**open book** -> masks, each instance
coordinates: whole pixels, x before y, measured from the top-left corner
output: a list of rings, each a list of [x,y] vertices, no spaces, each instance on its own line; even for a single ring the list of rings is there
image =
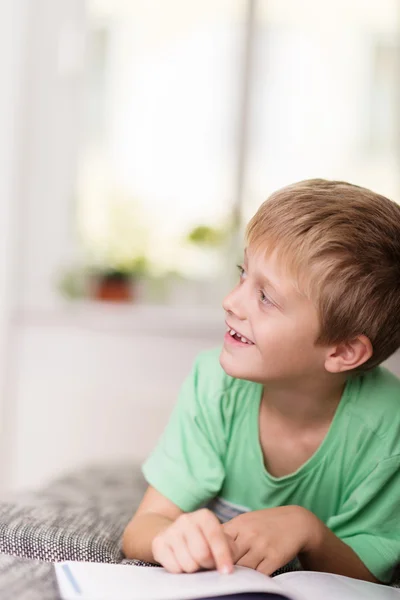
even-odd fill
[[[62,600],[212,600],[235,599],[272,600],[400,600],[400,590],[331,574],[301,571],[282,574],[273,579],[251,569],[237,566],[232,574],[222,575],[215,571],[204,571],[192,574],[170,574],[164,568],[77,562],[67,562],[54,565]]]

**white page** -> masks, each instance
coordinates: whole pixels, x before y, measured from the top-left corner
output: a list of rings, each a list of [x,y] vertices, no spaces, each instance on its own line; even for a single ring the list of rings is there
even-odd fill
[[[292,594],[296,591],[302,594],[309,600],[400,600],[400,590],[386,586],[362,581],[346,577],[326,573],[314,572],[300,571],[288,573],[281,575],[276,578],[288,595]]]
[[[272,592],[285,594],[284,590],[278,582],[256,571],[242,567],[235,567],[234,573],[227,575],[222,575],[215,571],[207,571],[191,574],[171,574],[163,568],[77,562],[55,564],[57,577],[61,594],[64,600],[139,600],[178,600],[244,592]],[[301,596],[296,591],[291,593],[292,600],[303,600],[308,597]]]

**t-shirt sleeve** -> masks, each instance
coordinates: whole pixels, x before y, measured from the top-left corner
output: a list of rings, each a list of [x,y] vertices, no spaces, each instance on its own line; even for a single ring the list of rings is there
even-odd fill
[[[339,514],[333,516],[328,520],[327,525],[339,538],[353,549],[373,575],[382,581],[389,582],[392,576],[395,565],[400,563],[400,522],[399,503],[400,481],[400,456],[396,455],[380,462],[347,497]]]
[[[222,486],[225,475],[223,459],[226,445],[221,407],[221,397],[223,393],[221,378],[215,378],[209,368],[210,359],[205,361],[200,358],[196,362],[190,374],[182,386],[177,403],[173,411],[168,424],[155,449],[142,467],[146,481],[185,512],[189,512],[195,510],[217,495]]]

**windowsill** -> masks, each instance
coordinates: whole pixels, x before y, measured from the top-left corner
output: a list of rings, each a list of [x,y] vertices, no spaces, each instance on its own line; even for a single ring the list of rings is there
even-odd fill
[[[152,335],[171,335],[179,337],[185,337],[194,336],[199,337],[220,336],[224,329],[224,316],[222,308],[214,308],[202,306],[165,306],[82,301],[75,301],[70,303],[61,303],[53,308],[33,309],[25,309],[16,312],[14,319],[16,326],[67,327],[79,328],[91,330],[127,333],[140,333]]]

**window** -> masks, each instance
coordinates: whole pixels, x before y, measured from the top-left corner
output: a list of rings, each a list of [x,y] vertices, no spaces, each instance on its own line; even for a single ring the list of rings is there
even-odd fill
[[[275,189],[298,180],[315,177],[345,180],[374,189],[395,199],[400,197],[397,142],[399,112],[397,96],[400,85],[395,40],[398,35],[398,5],[392,1],[379,2],[359,0],[349,3],[344,0],[335,3],[324,1],[269,0],[258,2],[256,40],[253,65],[250,138],[244,205],[245,220],[252,215],[261,202]]]
[[[194,279],[212,279],[220,276],[226,257],[223,250],[231,227],[232,207],[235,196],[240,110],[240,89],[247,3],[241,0],[205,0],[189,2],[182,0],[137,0],[118,2],[88,2],[89,49],[88,53],[86,139],[80,161],[78,193],[78,226],[86,254],[93,262],[117,267],[135,256],[145,255],[154,276],[173,272]]]
[[[88,0],[88,51],[86,128],[79,169],[77,225],[87,262],[114,267],[128,265],[132,258],[144,259],[150,278],[172,280],[182,286],[184,281],[204,281],[214,292],[204,298],[198,288],[182,302],[214,302],[228,284],[241,244],[238,232],[260,204],[276,188],[310,176],[343,179],[372,188],[394,198],[399,197],[397,130],[398,126],[398,6],[393,0],[344,2],[280,0],[192,0]],[[161,284],[155,292],[155,301],[167,300]]]

